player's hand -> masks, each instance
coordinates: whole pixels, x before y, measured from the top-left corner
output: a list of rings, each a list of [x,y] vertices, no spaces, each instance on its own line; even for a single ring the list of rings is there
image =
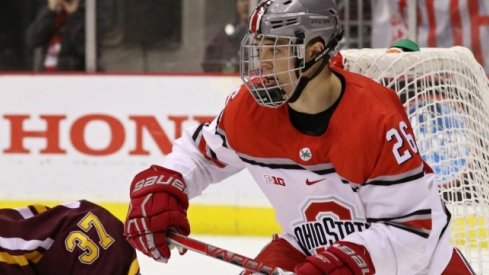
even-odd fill
[[[136,175],[131,184],[130,193],[131,202],[124,228],[124,233],[129,243],[135,248],[158,261],[166,262],[170,256],[170,249],[166,239],[168,232],[174,230],[181,234],[186,235],[190,234],[190,226],[187,218],[188,198],[186,191],[186,185],[180,173],[160,166],[154,165]]]
[[[339,241],[316,255],[307,257],[306,261],[295,268],[295,273],[298,275],[370,275],[375,273],[375,269],[372,262],[369,254],[367,250],[364,246],[349,242]]]

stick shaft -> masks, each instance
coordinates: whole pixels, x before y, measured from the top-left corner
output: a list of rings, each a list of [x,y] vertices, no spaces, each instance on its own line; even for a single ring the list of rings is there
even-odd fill
[[[168,239],[171,244],[206,255],[238,266],[249,270],[263,274],[272,275],[281,273],[277,269],[255,260],[239,254],[205,243],[177,233],[171,233]]]

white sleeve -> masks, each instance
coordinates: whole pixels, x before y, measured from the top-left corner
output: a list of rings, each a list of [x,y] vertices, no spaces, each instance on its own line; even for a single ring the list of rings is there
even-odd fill
[[[244,168],[244,165],[235,152],[227,146],[224,133],[217,128],[219,117],[217,117],[209,124],[207,123],[185,130],[181,138],[175,140],[171,153],[165,159],[162,165],[167,168],[180,172],[188,186],[188,194],[190,198],[200,195],[203,190],[211,183],[216,183],[238,172]]]
[[[345,240],[365,246],[369,252],[375,267],[377,275],[408,274],[441,274],[451,256],[452,249],[448,241],[449,230],[448,225],[448,218],[445,211],[430,173],[421,178],[400,184],[387,186],[377,185],[368,185],[360,188],[360,196],[363,203],[365,203],[371,227],[363,232],[359,232],[348,235]],[[434,259],[439,262],[434,263]]]

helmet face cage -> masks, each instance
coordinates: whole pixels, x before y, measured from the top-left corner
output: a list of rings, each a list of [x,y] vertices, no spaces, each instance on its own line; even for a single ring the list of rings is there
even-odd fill
[[[297,44],[297,39],[293,37],[270,35],[247,34],[242,41],[240,53],[240,74],[241,78],[259,105],[267,107],[272,107],[276,108],[282,106],[289,98],[295,89],[302,75],[302,69],[304,66],[304,44],[301,43]],[[284,91],[288,91],[288,94]]]

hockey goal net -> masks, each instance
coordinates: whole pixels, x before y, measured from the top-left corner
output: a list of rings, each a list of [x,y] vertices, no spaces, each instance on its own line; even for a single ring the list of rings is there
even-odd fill
[[[422,48],[420,52],[386,53],[386,49],[342,50],[344,68],[367,76],[396,91],[404,105],[415,133],[419,149],[425,161],[431,165],[437,176],[437,182],[441,195],[452,215],[451,240],[454,245],[461,249],[478,274],[489,274],[489,119],[489,82],[485,72],[468,49],[462,47],[444,48]]]

